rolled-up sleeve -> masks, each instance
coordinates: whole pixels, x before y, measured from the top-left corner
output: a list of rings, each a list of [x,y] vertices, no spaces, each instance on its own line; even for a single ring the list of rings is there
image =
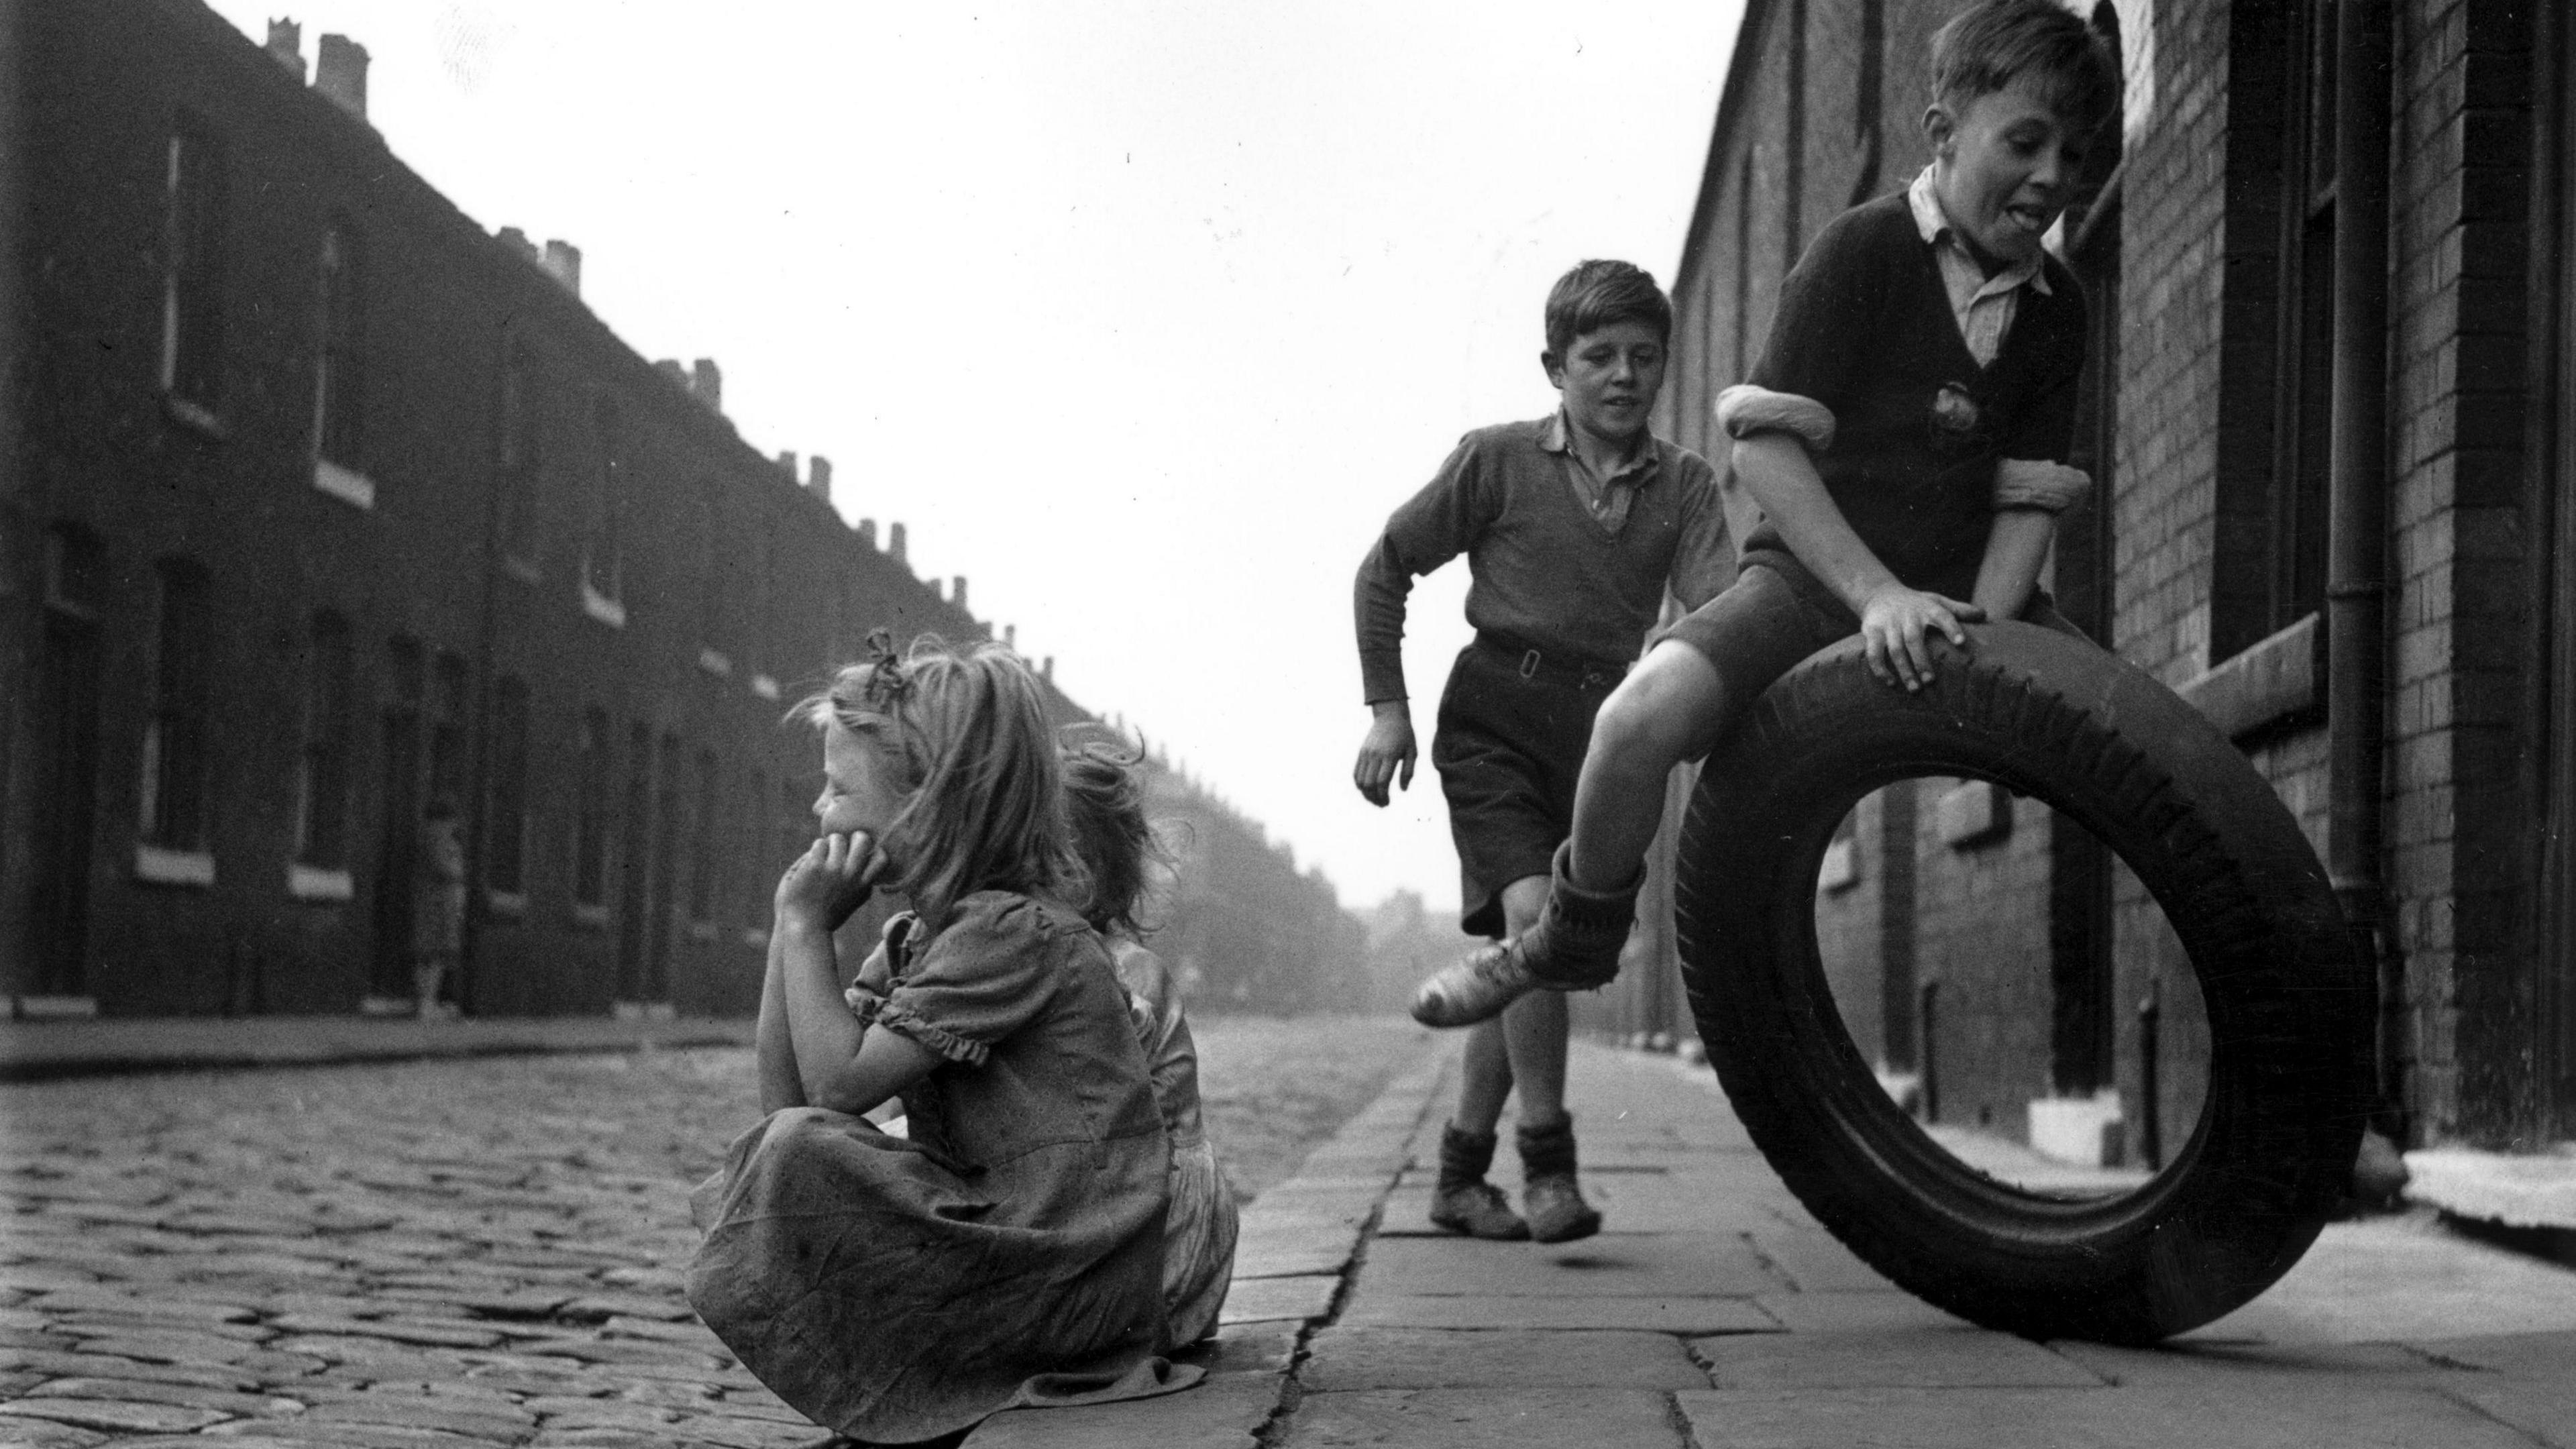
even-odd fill
[[[949,1061],[977,1067],[985,1061],[991,1048],[1036,1017],[1053,989],[1053,944],[1041,909],[1023,897],[984,892],[961,902],[952,920],[920,948],[875,1012],[875,1025],[905,1037]]]

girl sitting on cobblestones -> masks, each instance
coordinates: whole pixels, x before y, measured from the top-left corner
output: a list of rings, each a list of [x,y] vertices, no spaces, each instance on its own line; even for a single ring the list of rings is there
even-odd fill
[[[1143,791],[1130,758],[1103,742],[1067,750],[1063,762],[1067,809],[1074,847],[1092,879],[1087,919],[1110,947],[1140,1044],[1150,1065],[1153,1092],[1170,1142],[1169,1199],[1165,1242],[1164,1289],[1171,1344],[1185,1346],[1215,1333],[1230,1281],[1238,1230],[1236,1206],[1202,1126],[1195,1047],[1176,984],[1162,960],[1141,943],[1140,911],[1147,888],[1147,866],[1163,854],[1143,811]]]
[[[740,1137],[692,1205],[707,1235],[687,1275],[690,1303],[750,1371],[816,1422],[861,1440],[905,1442],[952,1434],[1010,1405],[1090,1402],[1168,1391],[1200,1376],[1156,1357],[1166,1338],[1162,1275],[1168,1148],[1142,1053],[1110,955],[1082,917],[1088,876],[1068,846],[1058,754],[1027,668],[998,645],[955,651],[927,639],[898,659],[880,637],[876,662],[847,668],[798,711],[822,731],[827,785],[816,805],[821,835],[778,884],[757,1041],[764,1122]],[[900,885],[914,909],[888,925],[885,989],[846,1004],[832,936],[883,880]],[[859,1115],[900,1094],[910,1140],[885,1135]]]

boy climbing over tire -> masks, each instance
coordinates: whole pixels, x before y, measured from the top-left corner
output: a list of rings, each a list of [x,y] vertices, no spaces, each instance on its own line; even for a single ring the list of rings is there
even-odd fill
[[[1783,285],[1764,353],[1746,383],[1724,389],[1715,406],[1737,477],[1766,520],[1745,538],[1736,583],[1671,627],[1601,705],[1579,775],[1569,840],[1554,854],[1546,903],[1534,924],[1439,971],[1419,988],[1413,1014],[1428,1025],[1460,1026],[1487,1020],[1538,987],[1553,992],[1597,987],[1615,977],[1671,767],[1706,755],[1772,682],[1812,652],[1858,632],[1870,672],[1890,686],[1918,690],[1935,668],[1930,633],[1965,649],[1964,620],[2018,618],[2074,632],[2036,585],[2060,513],[2091,485],[2067,462],[2086,336],[2084,301],[2073,277],[2041,244],[2069,200],[2087,147],[2114,110],[2119,81],[2107,49],[2087,24],[2051,0],[1981,0],[1935,35],[1924,132],[1933,160],[1906,190],[1856,207],[1823,228]]]
[[[1463,929],[1497,939],[1526,935],[1546,897],[1549,862],[1565,837],[1594,713],[1636,656],[1669,588],[1686,609],[1711,598],[1727,575],[1724,527],[1712,469],[1701,457],[1651,436],[1647,418],[1663,378],[1673,309],[1650,275],[1623,261],[1585,261],[1556,281],[1546,302],[1544,367],[1562,402],[1551,418],[1484,428],[1466,435],[1426,488],[1394,512],[1356,578],[1357,633],[1366,698],[1375,715],[1353,770],[1356,787],[1374,804],[1387,804],[1390,783],[1409,786],[1417,754],[1399,652],[1410,581],[1464,552],[1473,578],[1464,608],[1477,636],[1457,658],[1441,700],[1433,747],[1461,865]],[[1565,1241],[1597,1232],[1600,1220],[1579,1192],[1572,1122],[1563,1104],[1568,1022],[1564,997],[1550,992],[1485,1010],[1466,1050],[1459,1105],[1443,1136],[1433,1223],[1478,1238]],[[1486,1180],[1504,1099],[1516,1089],[1526,1219]]]

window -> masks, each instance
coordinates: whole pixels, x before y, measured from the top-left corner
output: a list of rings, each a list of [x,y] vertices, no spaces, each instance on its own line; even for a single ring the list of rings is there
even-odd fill
[[[720,849],[719,817],[720,799],[720,773],[716,753],[711,750],[700,750],[697,759],[698,780],[694,858],[690,864],[689,918],[697,922],[711,922],[717,914]]]
[[[699,591],[698,634],[702,647],[720,651],[725,641],[725,597],[730,581],[724,576],[725,542],[721,490],[713,478],[702,480],[698,488],[695,551],[696,583]]]
[[[182,116],[170,135],[167,152],[163,322],[160,380],[165,393],[193,420],[210,425],[220,394],[224,316],[221,296],[227,168],[222,141],[194,117]]]
[[[538,438],[534,359],[525,343],[514,338],[507,345],[502,365],[498,403],[498,442],[497,461],[501,514],[501,546],[506,557],[530,565],[537,559],[535,530],[537,494]]]
[[[345,870],[348,862],[347,829],[353,682],[351,632],[346,619],[326,610],[313,616],[307,662],[304,740],[298,776],[298,823],[295,863],[320,870]]]
[[[464,657],[444,649],[436,654],[429,682],[429,799],[458,804],[466,797],[464,738],[468,691],[468,672]]]
[[[584,602],[594,617],[615,625],[623,625],[621,531],[623,508],[624,462],[618,412],[614,403],[602,398],[594,409],[594,442],[593,477],[583,555]]]
[[[324,230],[319,270],[318,331],[314,429],[318,487],[366,506],[372,504],[372,488],[365,479],[361,445],[363,424],[363,275],[358,234],[346,221],[335,221]]]
[[[209,742],[207,737],[212,631],[205,572],[190,560],[170,559],[158,565],[152,684],[153,705],[143,740],[140,812],[144,843],[165,851],[203,853],[208,837]]]
[[[2325,0],[2301,0],[2269,12],[2238,43],[2250,66],[2277,67],[2280,87],[2248,87],[2248,103],[2258,109],[2246,122],[2276,141],[2277,182],[2231,198],[2230,232],[2241,225],[2252,239],[2231,262],[2269,290],[2250,284],[2227,320],[2250,354],[2233,379],[2234,418],[2222,416],[2220,518],[2209,653],[2214,664],[2265,640],[2322,608],[2326,555],[2333,349],[2332,276],[2336,241],[2334,7]],[[2230,450],[2231,420],[2244,442]]]
[[[609,726],[605,711],[594,707],[583,714],[577,745],[579,757],[577,764],[578,795],[574,860],[574,897],[577,905],[604,908],[606,901],[610,793]]]
[[[485,878],[490,890],[505,896],[525,896],[525,845],[527,825],[528,699],[526,684],[512,675],[495,680],[491,716],[490,755],[491,783]]]

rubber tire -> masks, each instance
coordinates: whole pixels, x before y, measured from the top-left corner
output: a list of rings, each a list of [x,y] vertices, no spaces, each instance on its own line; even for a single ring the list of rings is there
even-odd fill
[[[2200,713],[2150,677],[2084,642],[2024,623],[1972,625],[1967,656],[1942,643],[1935,681],[1913,695],[1873,680],[1853,639],[1812,656],[1771,687],[1703,768],[1681,839],[1677,877],[1678,936],[1688,998],[1715,1071],[1752,1139],[1807,1209],[1862,1259],[1917,1296],[1972,1322],[2028,1337],[2150,1343],[2224,1315],[2278,1280],[2312,1243],[2349,1183],[2363,1125],[2375,991],[2312,847],[2265,779]],[[2021,1191],[1971,1171],[1938,1147],[1889,1098],[1843,1028],[1820,964],[1813,911],[1818,867],[1839,820],[1866,792],[1900,778],[1978,776],[2049,804],[2089,829],[2136,872],[2181,937],[2207,1010],[2211,1057],[2203,1114],[2161,1172],[2133,1194],[2088,1204]]]

